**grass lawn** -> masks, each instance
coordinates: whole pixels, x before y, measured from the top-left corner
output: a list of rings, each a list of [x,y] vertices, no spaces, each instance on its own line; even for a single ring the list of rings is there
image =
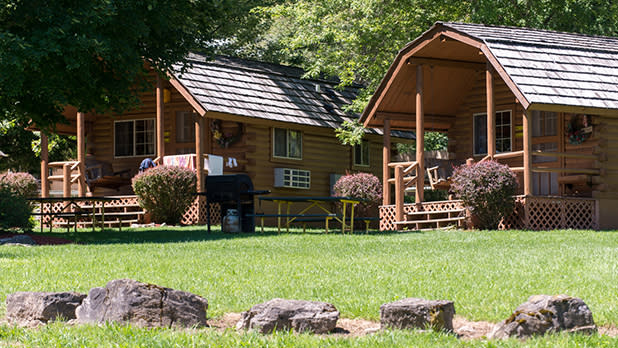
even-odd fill
[[[0,246],[0,316],[4,315],[6,294],[18,291],[76,291],[83,292],[117,278],[130,278],[199,294],[209,300],[208,318],[246,310],[253,305],[277,297],[324,301],[332,303],[340,310],[342,317],[378,320],[380,304],[407,297],[454,300],[457,314],[472,320],[500,321],[509,316],[514,308],[533,294],[565,294],[580,297],[590,306],[597,325],[618,325],[618,232],[564,231],[540,232],[505,231],[444,231],[343,236],[339,234],[295,233],[278,235],[274,233],[229,236],[218,232],[209,234],[202,228],[186,227],[182,228],[147,229],[100,232],[57,233],[53,235],[85,243],[59,246],[20,247]],[[50,346],[243,346],[460,346],[521,346],[519,341],[492,342],[459,340],[450,335],[394,331],[356,338],[318,337],[307,335],[279,334],[272,337],[252,334],[221,333],[206,329],[182,331],[164,330],[145,330],[121,326],[91,327],[71,327],[55,324],[42,329],[30,330],[0,326],[0,345]],[[527,341],[523,345],[543,347],[564,346],[618,346],[618,338],[554,335]]]

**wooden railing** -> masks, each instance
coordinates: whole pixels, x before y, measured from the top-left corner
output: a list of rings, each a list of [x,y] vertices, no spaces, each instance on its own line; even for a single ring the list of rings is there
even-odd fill
[[[533,166],[531,169],[532,172],[546,172],[569,173],[599,175],[601,170],[597,168],[559,168],[551,167]],[[546,152],[538,150],[531,153],[532,156],[543,157],[568,158],[598,160],[599,155],[559,152]],[[493,155],[494,156],[488,155],[482,158],[479,163],[489,160],[498,160],[519,157],[523,157],[525,151],[521,150],[520,151],[506,152]],[[515,172],[523,172],[524,168],[522,167],[511,167],[509,168]]]
[[[395,201],[396,211],[395,213],[397,222],[404,221],[404,194],[406,188],[416,184],[419,171],[418,162],[414,161],[409,162],[392,162],[388,164],[389,168],[394,168],[394,178],[388,180],[388,183],[395,183]]]
[[[86,181],[85,180],[85,173],[82,172],[82,166],[80,161],[64,161],[60,162],[52,162],[48,164],[49,167],[54,168],[62,168],[62,175],[49,175],[48,178],[49,181],[63,181],[63,196],[67,197],[71,195],[71,185],[77,182],[84,189],[81,189],[85,192]]]

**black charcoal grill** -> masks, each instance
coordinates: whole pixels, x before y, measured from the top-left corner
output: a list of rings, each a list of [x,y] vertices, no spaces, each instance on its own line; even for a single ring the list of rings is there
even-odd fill
[[[221,220],[226,214],[228,209],[237,209],[239,215],[240,231],[251,233],[255,231],[255,219],[253,215],[255,211],[254,206],[254,195],[271,193],[268,191],[255,191],[251,180],[249,176],[245,174],[230,175],[206,176],[206,190],[205,194],[206,198],[208,231],[210,232],[211,219],[210,212],[210,205],[214,203],[219,203],[221,207]]]

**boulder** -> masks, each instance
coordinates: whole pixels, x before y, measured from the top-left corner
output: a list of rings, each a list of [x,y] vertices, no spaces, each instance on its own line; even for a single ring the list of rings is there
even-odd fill
[[[187,292],[161,287],[156,285],[139,282],[131,279],[120,279],[108,282],[106,286],[91,289],[88,295],[81,305],[76,310],[77,323],[93,323],[116,322],[128,323],[142,327],[182,327],[207,326],[206,320],[207,300],[197,295]]]
[[[333,305],[328,303],[298,300],[289,300],[276,298],[264,303],[253,306],[250,310],[242,313],[242,317],[237,325],[237,329],[251,329],[256,330],[262,333],[270,333],[276,330],[286,330],[293,329],[298,332],[309,332],[319,334],[330,332],[335,328],[339,317],[339,313]]]
[[[6,318],[9,323],[24,326],[34,326],[44,324],[50,321],[62,318],[62,319],[69,320],[76,318],[75,313],[76,309],[83,301],[86,295],[73,292],[16,292],[18,293],[9,294],[6,299]]]
[[[19,245],[36,245],[36,243],[30,236],[26,235],[13,235],[15,236],[0,239],[0,245],[6,244]]]
[[[453,301],[443,300],[429,300],[417,298],[407,298],[395,302],[384,304],[380,307],[380,320],[382,328],[408,329],[412,328],[425,329],[429,327],[435,330],[453,331],[453,325],[452,323],[455,312]]]
[[[592,333],[598,331],[594,323],[591,312],[587,305],[581,299],[564,295],[558,295],[554,296],[546,295],[534,295],[516,309],[510,317],[496,326],[490,335],[491,338],[506,338],[511,337],[526,338],[535,335],[542,335],[549,332],[554,332],[563,331]]]

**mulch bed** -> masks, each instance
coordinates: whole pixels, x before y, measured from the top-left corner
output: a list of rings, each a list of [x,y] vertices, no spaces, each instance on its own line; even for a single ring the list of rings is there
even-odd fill
[[[26,235],[30,237],[39,245],[55,245],[70,244],[75,242],[70,240],[58,237],[48,236],[30,233],[25,233],[22,235]],[[20,234],[12,233],[0,233],[0,239],[5,238],[9,238]]]

